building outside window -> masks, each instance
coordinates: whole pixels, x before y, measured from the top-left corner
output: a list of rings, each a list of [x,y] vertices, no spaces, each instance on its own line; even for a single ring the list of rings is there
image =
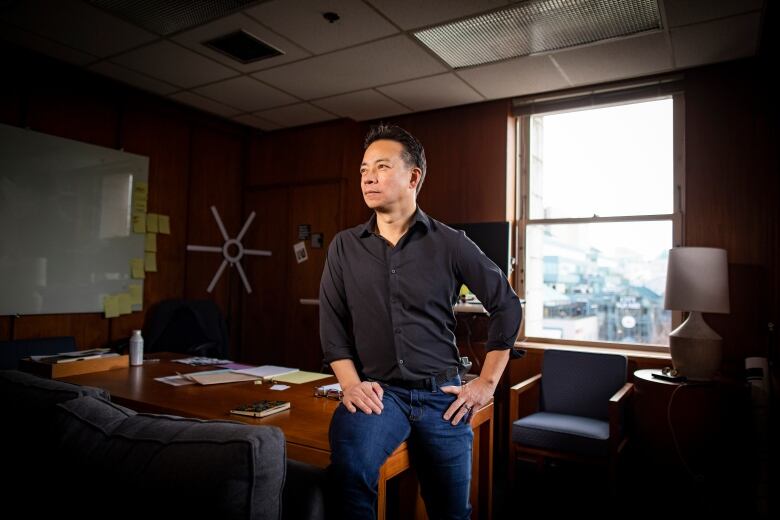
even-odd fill
[[[519,136],[526,136],[521,152],[519,259],[522,263],[519,288],[525,299],[524,331],[526,338],[583,342],[614,342],[624,344],[666,346],[672,326],[672,313],[663,309],[668,249],[681,242],[681,158],[674,152],[683,148],[674,140],[680,138],[681,94],[622,102],[618,104],[525,115],[518,118]]]

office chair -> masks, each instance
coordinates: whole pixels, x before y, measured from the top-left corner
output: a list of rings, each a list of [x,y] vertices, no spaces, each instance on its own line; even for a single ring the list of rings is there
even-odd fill
[[[147,315],[143,331],[145,350],[149,352],[167,351],[207,357],[225,358],[229,357],[229,342],[226,323],[217,305],[212,300],[191,300],[174,299],[163,301],[152,307]]]
[[[77,350],[75,338],[71,336],[64,336],[62,337],[54,337],[22,339],[6,341],[0,341],[0,369],[8,369],[13,370],[18,369],[20,359],[36,355],[55,355],[64,352],[69,352]]]
[[[623,355],[577,352],[551,349],[544,352],[542,372],[510,388],[510,482],[514,482],[516,474],[516,463],[519,458],[534,461],[541,470],[546,460],[555,459],[607,466],[611,491],[615,492],[619,457],[628,440],[624,426],[624,408],[633,391],[633,385],[627,382],[627,359]]]

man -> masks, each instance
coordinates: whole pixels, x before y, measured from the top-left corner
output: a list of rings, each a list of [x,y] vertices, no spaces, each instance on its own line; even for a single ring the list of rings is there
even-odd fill
[[[333,415],[330,428],[332,501],[340,510],[334,518],[374,518],[379,467],[407,437],[429,517],[466,519],[470,517],[469,493],[473,435],[468,421],[472,408],[488,404],[505,367],[521,321],[521,304],[502,272],[463,234],[427,216],[415,203],[427,171],[422,143],[398,126],[382,125],[372,128],[364,142],[365,153],[360,169],[363,200],[375,212],[367,223],[338,233],[330,245],[320,287],[320,333],[325,360],[330,364],[342,388],[344,399]],[[455,319],[452,308],[463,282],[477,295],[490,314],[488,351],[480,377],[461,387],[460,359],[454,337]]]

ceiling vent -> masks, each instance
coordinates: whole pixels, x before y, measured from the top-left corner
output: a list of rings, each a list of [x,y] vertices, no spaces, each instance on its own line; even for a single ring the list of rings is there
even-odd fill
[[[240,62],[245,64],[281,55],[284,53],[242,30],[233,32],[202,43],[212,49],[222,53]]]
[[[87,0],[91,4],[152,32],[165,36],[206,23],[244,9],[260,0],[171,0],[159,1],[137,0]]]
[[[661,23],[657,0],[529,0],[509,7],[414,32],[414,36],[455,69],[494,62],[511,58],[564,49],[649,31],[661,30]]]

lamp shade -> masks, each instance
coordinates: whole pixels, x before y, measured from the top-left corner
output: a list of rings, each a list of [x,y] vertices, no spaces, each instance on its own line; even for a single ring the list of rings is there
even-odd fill
[[[729,297],[727,255],[727,250],[717,248],[695,247],[680,247],[669,250],[665,298],[665,309],[714,313],[729,313]]]

